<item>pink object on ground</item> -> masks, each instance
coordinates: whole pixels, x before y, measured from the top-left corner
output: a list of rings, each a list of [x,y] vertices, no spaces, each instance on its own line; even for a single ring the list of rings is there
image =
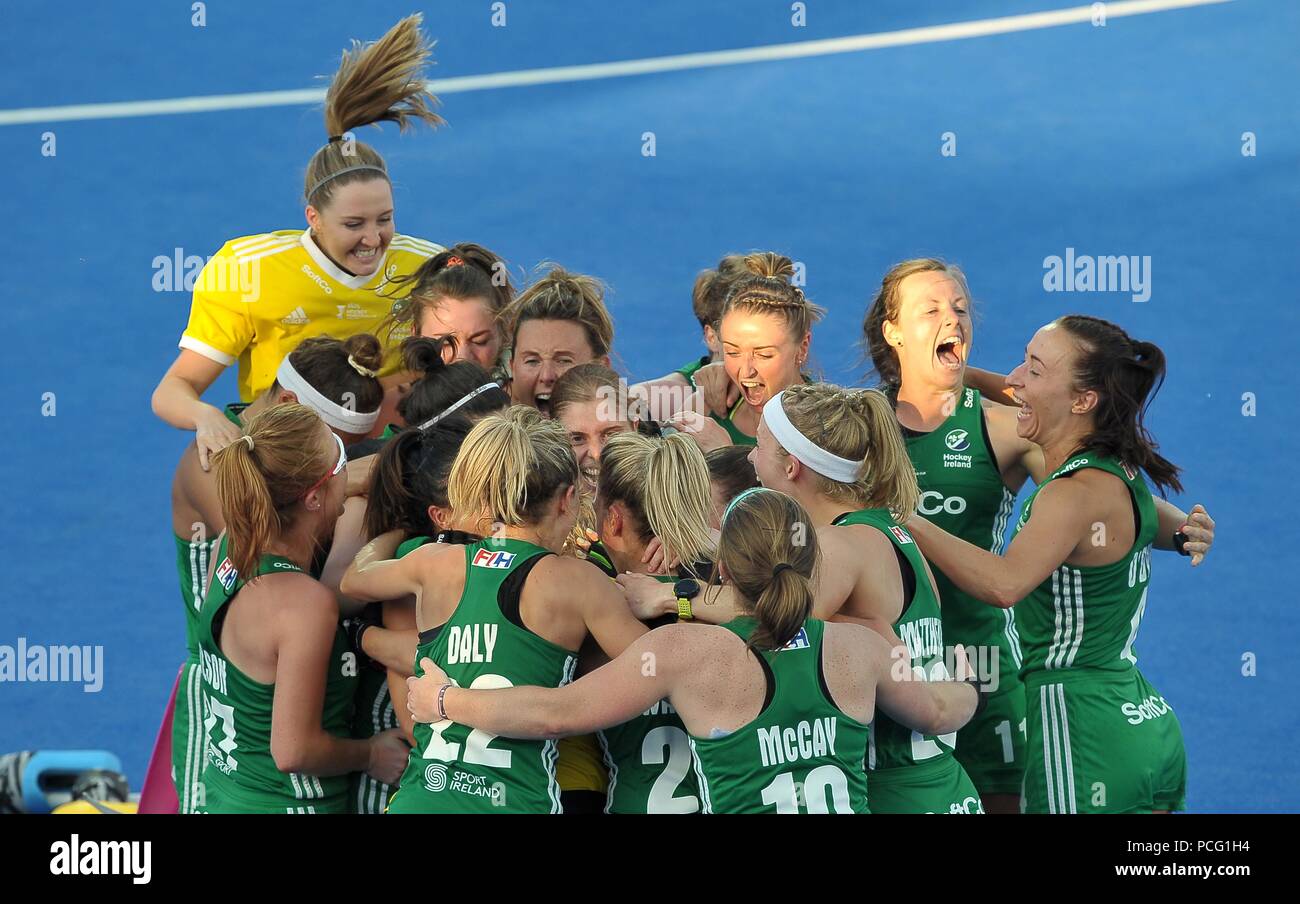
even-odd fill
[[[180,681],[185,669],[183,664],[174,683],[146,772],[144,783],[140,796],[137,812],[141,814],[176,814],[180,808],[174,783],[171,775],[172,763],[172,726],[174,709]]]

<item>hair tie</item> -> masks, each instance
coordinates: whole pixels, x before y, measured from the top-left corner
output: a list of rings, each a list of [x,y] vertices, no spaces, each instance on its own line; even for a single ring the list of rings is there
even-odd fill
[[[341,135],[335,135],[333,136],[329,136],[328,143],[335,143],[342,142],[345,136]]]
[[[247,446],[250,452],[254,449],[254,440],[252,436],[246,434],[238,438],[242,441],[247,441]]]
[[[460,257],[456,256],[452,256],[447,261],[444,267],[446,269],[464,265],[465,261]]]
[[[791,564],[782,562],[776,565],[772,572],[772,580],[775,580],[780,573],[784,570],[793,570],[793,566]]]
[[[369,378],[373,378],[377,377],[377,372],[369,369],[358,363],[352,355],[348,355],[347,361],[351,367],[361,375]]]

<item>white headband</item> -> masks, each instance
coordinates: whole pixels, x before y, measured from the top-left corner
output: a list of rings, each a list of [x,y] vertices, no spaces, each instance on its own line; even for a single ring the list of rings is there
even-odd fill
[[[843,483],[855,483],[866,460],[854,461],[837,456],[816,445],[796,428],[787,417],[782,404],[783,391],[773,396],[763,407],[763,418],[774,437],[784,449],[793,455],[803,464],[815,472],[835,481]]]
[[[482,385],[471,391],[440,413],[419,425],[417,429],[423,430],[433,426],[479,395],[492,389],[500,389],[500,383],[491,382]]]
[[[378,419],[379,408],[372,412],[362,413],[344,407],[325,397],[294,369],[287,354],[278,368],[276,380],[283,389],[293,392],[300,403],[314,410],[329,427],[348,433],[357,434],[368,434]]]

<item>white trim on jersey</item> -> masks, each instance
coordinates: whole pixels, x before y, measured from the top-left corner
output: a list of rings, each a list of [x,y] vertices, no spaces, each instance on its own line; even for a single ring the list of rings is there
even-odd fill
[[[229,366],[235,363],[236,357],[221,351],[191,336],[183,334],[178,344],[178,348],[190,350],[224,366]]]
[[[1056,669],[1072,667],[1082,639],[1084,623],[1082,576],[1078,569],[1072,569],[1067,565],[1063,565],[1052,574],[1052,587],[1055,622],[1053,640],[1046,657],[1045,668]]]
[[[1023,663],[1023,654],[1014,616],[1014,607],[1004,609],[1004,634],[1007,639],[1013,659],[1013,663],[1018,670]]]
[[[1085,613],[1081,571],[1072,568],[1074,585],[1072,596],[1074,603],[1077,620],[1075,626],[1074,638],[1065,663],[1066,668],[1073,667],[1084,633],[1084,621]]]
[[[561,793],[556,776],[556,764],[559,754],[558,745],[555,739],[545,741],[541,752],[542,766],[548,778],[547,785],[547,791],[551,804],[551,814],[557,814],[563,813]],[[562,670],[561,678],[556,687],[562,687],[573,681],[577,663],[577,657],[571,655],[566,657]]]
[[[558,759],[558,744],[553,738],[544,742],[541,753],[543,768],[547,775],[547,791],[551,806],[550,813],[554,815],[563,813],[561,798],[561,792],[556,777],[556,763]]]
[[[240,252],[253,245],[262,243],[269,239],[275,238],[274,233],[269,232],[267,233],[260,233],[231,240],[228,244],[233,252]]]
[[[291,242],[277,246],[273,246],[249,255],[236,257],[237,263],[251,263],[266,257],[292,249],[298,242]]]
[[[429,241],[406,235],[395,235],[390,243],[390,247],[396,247],[412,251],[428,258],[447,250],[445,248]]]
[[[610,753],[608,741],[603,730],[598,730],[596,735],[602,750],[603,760],[606,766],[608,777],[606,793],[607,798],[603,813],[610,814],[616,788],[618,772],[617,764]]]
[[[992,544],[989,551],[1000,555],[1003,551],[1007,526],[1014,509],[1015,497],[1004,485],[1002,489],[1003,496],[992,529]]]
[[[262,235],[230,243],[230,250],[233,257],[241,261],[249,259],[263,251],[279,251],[297,244],[298,238],[292,235],[278,236],[271,234]]]
[[[200,730],[202,723],[201,667],[198,662],[187,664],[188,673],[186,679],[186,699],[189,710],[180,799],[180,813],[189,814],[194,812],[193,792],[199,772],[201,772],[206,741],[206,735]]]
[[[711,797],[706,778],[696,748],[695,739],[688,734],[688,743],[700,793],[700,814],[713,814]]]
[[[351,290],[358,290],[383,277],[388,255],[387,250],[373,273],[366,275],[350,275],[334,264],[310,237],[310,232],[305,230],[301,235],[299,241],[313,261],[327,275],[337,283]]]

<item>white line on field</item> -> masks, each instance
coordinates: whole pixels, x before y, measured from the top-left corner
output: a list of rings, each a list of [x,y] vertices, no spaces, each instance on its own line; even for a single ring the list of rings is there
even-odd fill
[[[1018,32],[1092,21],[1095,6],[1089,5],[1034,13],[826,39],[602,63],[512,71],[430,80],[428,89],[439,95],[469,91],[563,83],[778,60],[821,56]],[[322,103],[326,94],[324,88],[315,88],[135,101],[0,110],[0,126],[22,124],[180,114]],[[1106,21],[1111,19],[1228,2],[1233,0],[1123,0],[1103,4]]]

